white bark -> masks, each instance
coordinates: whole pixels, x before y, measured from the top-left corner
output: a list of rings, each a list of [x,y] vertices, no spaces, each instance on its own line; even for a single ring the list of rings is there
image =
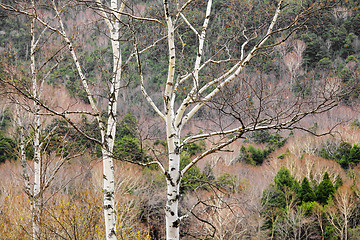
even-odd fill
[[[40,138],[40,117],[39,112],[40,108],[38,104],[34,101],[34,137],[33,141],[34,155],[34,181],[32,199],[31,203],[32,205],[32,213],[33,235],[33,239],[41,239],[40,221],[41,195],[40,197],[41,189],[41,166],[42,166]],[[35,99],[41,94],[38,90],[38,86],[36,72],[36,62],[35,57],[36,47],[35,32],[34,30],[36,21],[33,17],[31,25],[31,65],[32,87],[32,93]],[[35,3],[32,0],[33,8]]]
[[[106,235],[106,239],[111,240],[116,239],[115,204],[114,201],[114,176],[113,151],[116,129],[117,102],[120,88],[121,71],[122,69],[121,62],[122,62],[120,44],[120,18],[125,5],[125,1],[110,0],[110,6],[105,9],[100,1],[96,1],[100,11],[110,31],[113,57],[113,75],[109,88],[109,102],[107,111],[109,116],[106,124],[102,121],[99,110],[96,104],[93,96],[71,40],[68,36],[55,0],[52,0],[52,5],[59,23],[59,28],[53,26],[40,18],[37,14],[14,8],[10,6],[0,3],[2,8],[17,12],[31,17],[48,29],[59,34],[67,44],[83,86],[93,111],[92,115],[96,117],[99,125],[101,141],[92,138],[87,136],[89,138],[101,144],[103,157],[103,169],[104,179],[103,183],[104,199],[104,212]],[[65,116],[70,112],[63,112],[62,115],[38,101],[38,95],[35,87],[33,87],[34,92],[32,98],[35,103],[35,135],[34,139],[35,157],[35,175],[41,172],[41,164],[40,151],[40,147],[38,127],[40,123],[39,114],[40,105],[52,113],[64,117],[67,121],[71,121]],[[34,185],[34,198],[41,194],[40,181],[41,177],[36,177]],[[33,85],[37,87],[35,69],[35,62],[32,66],[33,80]],[[31,53],[35,53],[36,48],[34,47]],[[35,11],[35,6],[33,3],[33,8]],[[33,205],[38,207],[38,204]],[[32,61],[34,56],[32,55]]]
[[[319,108],[312,110],[312,112],[296,112],[293,117],[286,118],[282,123],[264,120],[261,125],[241,126],[225,131],[218,131],[196,135],[188,138],[181,142],[181,131],[186,123],[208,102],[221,91],[224,87],[235,79],[255,55],[265,44],[272,34],[274,34],[274,29],[282,8],[283,0],[280,0],[265,34],[252,49],[245,53],[245,47],[248,43],[256,38],[256,34],[248,38],[244,35],[246,39],[241,48],[241,58],[227,71],[218,77],[201,86],[200,87],[199,72],[208,64],[214,62],[220,63],[229,61],[225,60],[215,61],[211,58],[204,61],[204,49],[206,34],[211,12],[212,1],[208,0],[204,21],[200,32],[190,23],[182,12],[189,4],[191,0],[184,3],[182,7],[177,6],[178,11],[175,15],[175,19],[174,23],[170,13],[168,0],[163,0],[163,6],[167,30],[168,50],[169,58],[167,79],[163,96],[164,100],[164,114],[159,110],[144,88],[144,80],[142,74],[140,61],[138,56],[138,62],[141,80],[141,85],[142,91],[146,99],[161,118],[165,121],[168,149],[168,170],[165,171],[165,175],[167,184],[167,200],[165,209],[166,219],[166,239],[177,240],[180,238],[179,233],[179,226],[182,218],[179,214],[179,192],[182,176],[202,158],[227,146],[242,136],[245,132],[264,129],[279,128],[291,128],[295,122],[314,112],[319,111],[327,106],[326,103]],[[179,16],[183,19],[185,23],[195,34],[198,38],[198,48],[197,55],[195,59],[193,71],[175,81],[174,77],[176,65],[175,32],[176,28],[175,23]],[[213,147],[205,151],[189,163],[184,169],[180,170],[180,155],[182,147],[189,142],[214,136],[227,134],[236,134],[236,136]],[[192,76],[193,82],[192,88],[182,102],[176,111],[174,104],[178,88],[183,83]],[[213,87],[216,87],[202,98],[198,97]]]
[[[204,53],[204,44],[206,33],[211,11],[212,1],[208,0],[205,19],[202,28],[201,34],[196,34],[199,38],[199,43],[197,56],[195,62],[193,74],[193,86],[187,97],[183,101],[180,107],[175,114],[174,104],[176,93],[177,85],[174,86],[175,60],[176,58],[174,32],[174,26],[169,12],[168,1],[164,0],[164,9],[168,32],[169,62],[168,76],[164,94],[165,117],[169,159],[169,169],[166,176],[167,182],[167,201],[165,209],[166,219],[166,239],[176,240],[180,238],[179,233],[180,217],[178,216],[179,206],[179,189],[182,176],[199,160],[207,155],[218,150],[236,140],[236,137],[225,143],[206,151],[187,166],[182,171],[180,170],[181,134],[181,130],[187,122],[202,106],[219,92],[222,88],[236,77],[250,60],[259,47],[261,47],[269,38],[277,18],[280,12],[281,0],[272,22],[269,27],[266,37],[243,59],[229,71],[232,74],[225,74],[221,77],[213,81],[219,83],[218,87],[209,94],[188,113],[183,117],[186,110],[197,94],[204,92],[212,84],[199,89],[199,74],[201,61]],[[185,22],[192,28],[190,24],[186,19],[184,15],[180,13]]]
[[[119,21],[120,15],[114,11],[121,11],[124,5],[119,8],[117,0],[111,0],[111,8],[114,12],[115,16],[110,18],[108,25],[111,35],[111,40],[113,55],[113,74],[110,88],[110,92],[108,108],[108,115],[109,115],[106,127],[106,135],[102,137],[104,142],[104,146],[102,151],[103,157],[103,175],[104,207],[104,212],[106,232],[106,238],[110,240],[116,239],[115,205],[114,198],[115,185],[114,178],[114,171],[113,158],[112,158],[115,139],[116,127],[117,103],[119,93],[121,76],[121,62],[122,62],[120,45],[119,41],[120,37],[120,28]]]
[[[113,61],[113,73],[109,91],[108,106],[108,119],[106,124],[104,124],[100,117],[100,112],[96,105],[88,85],[87,80],[78,60],[77,56],[70,39],[67,35],[62,20],[57,10],[57,15],[59,19],[61,28],[61,34],[67,43],[83,85],[86,92],[92,108],[97,117],[101,135],[103,166],[103,183],[104,205],[104,213],[106,236],[106,240],[113,240],[117,239],[116,234],[116,225],[115,206],[114,193],[115,189],[113,155],[113,149],[115,141],[117,107],[117,103],[120,87],[122,64],[122,58],[120,44],[120,23],[119,23],[122,11],[125,5],[125,2],[120,3],[116,0],[111,0],[110,7],[111,14],[106,12],[99,1],[97,1],[101,13],[109,29],[110,33],[112,47]],[[54,2],[54,7],[56,10],[56,6]]]

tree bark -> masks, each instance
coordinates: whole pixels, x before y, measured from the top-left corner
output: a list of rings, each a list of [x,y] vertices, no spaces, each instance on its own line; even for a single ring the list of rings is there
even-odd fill
[[[41,204],[40,200],[41,186],[41,164],[42,166],[41,157],[40,134],[40,117],[39,112],[40,108],[38,104],[34,100],[34,140],[33,144],[34,150],[34,181],[32,197],[31,202],[33,233],[33,240],[41,239],[40,218],[40,212]],[[31,63],[32,89],[32,93],[35,99],[41,94],[38,91],[36,72],[36,65],[35,54],[36,50],[35,33],[34,29],[35,27],[35,19],[33,17],[31,27]],[[35,3],[32,0],[33,8]]]
[[[108,118],[106,126],[106,135],[102,137],[103,139],[103,171],[104,177],[103,181],[104,201],[104,212],[106,232],[106,240],[113,240],[117,239],[116,234],[116,227],[115,204],[114,194],[115,188],[113,156],[113,150],[115,141],[116,127],[117,103],[120,88],[121,72],[121,64],[122,60],[119,40],[120,38],[120,27],[119,22],[120,16],[116,11],[121,11],[125,3],[119,4],[117,0],[111,0],[111,6],[114,16],[105,19],[111,34],[111,40],[113,56],[113,74],[110,86],[108,109]]]
[[[180,141],[178,133],[175,132],[173,128],[169,130],[173,130],[168,134],[168,138],[169,162],[169,171],[166,176],[167,180],[167,200],[165,209],[166,221],[166,240],[174,240],[179,239],[179,229],[180,221],[178,213],[179,201],[180,195],[179,191],[180,183],[180,156],[179,145]]]

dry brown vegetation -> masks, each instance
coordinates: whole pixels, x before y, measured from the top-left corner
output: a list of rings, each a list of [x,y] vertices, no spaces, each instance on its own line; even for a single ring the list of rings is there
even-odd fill
[[[263,223],[262,206],[260,201],[263,190],[269,186],[281,166],[286,166],[297,180],[301,181],[304,176],[311,178],[319,184],[325,171],[329,173],[331,180],[335,183],[336,176],[340,175],[344,181],[344,185],[335,196],[333,206],[329,206],[329,219],[333,218],[334,226],[338,226],[344,221],[335,217],[344,210],[344,204],[349,205],[348,212],[354,214],[357,210],[354,204],[358,203],[360,197],[348,189],[360,188],[360,175],[359,166],[347,171],[343,170],[336,162],[318,157],[318,150],[323,143],[330,140],[337,141],[345,140],[351,143],[358,143],[359,128],[345,123],[337,128],[341,135],[327,136],[320,138],[306,133],[297,133],[289,138],[285,145],[272,153],[262,165],[254,166],[241,162],[236,161],[242,143],[238,142],[229,147],[230,152],[217,153],[200,162],[199,166],[203,171],[207,163],[211,166],[215,179],[225,173],[235,176],[232,188],[211,188],[194,191],[186,194],[183,199],[184,205],[183,212],[192,209],[193,215],[188,219],[184,221],[183,232],[183,239],[194,239],[193,236],[210,236],[214,239],[265,239],[268,233],[261,228]],[[102,206],[101,166],[97,159],[84,155],[67,163],[59,172],[56,179],[43,197],[43,207],[41,218],[41,223],[45,239],[102,239],[104,235]],[[118,162],[116,166],[116,200],[118,221],[117,226],[120,239],[161,239],[164,233],[161,226],[164,221],[162,214],[164,197],[159,193],[164,186],[164,179],[158,172],[147,168],[143,169],[134,165]],[[31,239],[31,212],[29,199],[23,190],[22,170],[19,161],[8,161],[0,165],[0,174],[2,178],[0,185],[0,239]],[[278,155],[287,152],[285,159],[277,159]],[[339,227],[338,234],[345,234],[343,230]],[[303,219],[305,226],[310,219]]]

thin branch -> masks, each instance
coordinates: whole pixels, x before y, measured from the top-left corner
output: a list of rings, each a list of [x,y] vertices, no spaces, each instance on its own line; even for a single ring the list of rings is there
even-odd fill
[[[133,38],[135,38],[134,42],[134,46],[135,50],[137,63],[141,81],[141,90],[144,96],[148,102],[159,116],[164,120],[165,120],[165,115],[161,112],[148,94],[144,86],[144,79],[142,71],[141,63],[139,54],[138,50],[136,37]]]
[[[95,0],[97,1],[78,1],[86,4],[91,3],[95,3],[95,5],[90,5],[90,7],[94,9],[98,9],[104,13],[113,14],[115,14],[127,16],[133,19],[137,20],[153,22],[160,24],[163,26],[165,26],[165,24],[159,20],[154,18],[150,18],[138,16],[136,16],[127,12],[124,12],[123,10],[124,6],[120,7],[120,9],[116,10],[117,9],[112,9],[107,6],[103,4],[101,4],[100,0]],[[122,4],[123,5],[124,5],[123,1]]]

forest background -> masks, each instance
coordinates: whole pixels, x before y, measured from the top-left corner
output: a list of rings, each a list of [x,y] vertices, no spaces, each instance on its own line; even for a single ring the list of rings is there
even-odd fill
[[[206,157],[184,175],[180,192],[181,212],[191,214],[181,222],[180,234],[183,239],[360,239],[360,167],[360,123],[358,117],[360,54],[360,13],[358,1],[343,1],[319,13],[280,44],[253,59],[240,77],[251,85],[259,81],[265,86],[281,86],[292,99],[311,97],[312,90],[323,81],[334,82],[350,88],[334,108],[319,115],[305,117],[298,127],[308,131],[291,130],[281,132],[276,129],[251,132],[221,151]],[[105,239],[102,193],[101,147],[89,138],[99,138],[99,127],[95,118],[82,113],[69,119],[76,124],[77,130],[66,119],[45,113],[41,118],[42,183],[46,185],[47,179],[51,179],[41,196],[39,218],[41,239]],[[118,239],[163,239],[165,235],[165,221],[164,214],[166,181],[157,165],[139,166],[155,160],[165,163],[167,148],[164,128],[158,124],[158,118],[143,96],[136,58],[127,65],[122,77],[127,81],[121,87],[118,103],[117,127],[114,146],[116,226]],[[34,177],[34,143],[36,128],[33,119],[32,99],[22,89],[31,89],[31,77],[29,73],[31,32],[28,16],[1,10],[0,39],[2,91],[0,125],[1,130],[0,143],[0,239],[33,239],[33,210],[24,179]],[[68,1],[69,7],[64,17],[66,27],[72,34],[72,39],[98,105],[104,111],[101,118],[108,119],[106,111],[108,89],[103,87],[111,77],[110,41],[97,11],[85,3]],[[49,57],[61,52],[61,57],[56,58],[56,66],[45,76],[42,91],[46,104],[59,111],[91,112],[88,97],[79,80],[78,73],[69,53],[64,52],[59,40],[52,42],[51,33],[48,41],[40,42],[49,50],[43,54]],[[236,20],[243,16],[238,12],[248,10],[247,21],[259,22],[267,7],[272,6],[270,1],[213,1],[213,23],[210,27],[207,49],[233,41],[231,56],[240,56],[242,36]],[[142,54],[146,89],[158,106],[162,104],[162,93],[168,72],[166,46],[160,42],[158,47]],[[240,86],[234,83],[194,118],[186,128],[183,138],[218,126],[223,127],[233,124],[231,117],[222,114],[223,99],[239,100],[233,92]],[[201,140],[184,146],[181,156],[181,169],[214,142]],[[155,2],[132,1],[133,15],[156,16],[160,11]],[[140,31],[144,39],[137,40],[146,42],[161,31],[152,25],[134,23],[132,30]],[[176,47],[184,55],[195,52],[189,32],[179,37],[183,44]],[[195,1],[187,14],[196,17],[203,17],[204,1]],[[132,56],[131,34],[123,38],[123,54]],[[249,96],[241,96],[240,102],[251,108],[256,96],[251,90]],[[16,89],[8,86],[10,78],[25,88]],[[206,72],[210,76],[216,74],[220,67],[213,67]],[[20,159],[24,150],[28,172],[24,173],[24,162]],[[216,41],[219,31],[226,38],[226,42]],[[180,57],[178,61],[186,68],[187,62]],[[316,137],[331,130],[332,134]],[[13,2],[1,1],[8,5]]]

